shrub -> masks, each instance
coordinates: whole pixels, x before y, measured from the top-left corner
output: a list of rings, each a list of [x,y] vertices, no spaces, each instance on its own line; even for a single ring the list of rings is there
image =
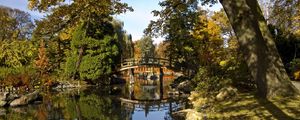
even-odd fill
[[[299,58],[295,58],[297,59],[294,59],[290,62],[288,66],[288,70],[290,71],[293,76],[293,79],[298,80],[300,79],[300,59]]]
[[[23,66],[21,67],[15,68],[11,68],[1,67],[0,70],[0,75],[1,85],[4,86],[11,86],[16,87],[25,86],[29,87],[34,85],[32,84],[35,84],[35,80],[37,79],[36,69],[30,66]]]

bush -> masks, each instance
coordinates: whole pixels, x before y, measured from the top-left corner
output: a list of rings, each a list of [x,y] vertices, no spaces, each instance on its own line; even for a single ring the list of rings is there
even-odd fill
[[[1,85],[6,86],[15,86],[13,87],[28,86],[26,87],[32,86],[35,82],[33,81],[37,79],[37,70],[30,66],[23,66],[21,67],[15,68],[11,68],[1,67],[0,70],[0,75]]]
[[[232,84],[232,80],[227,78],[227,79],[222,77],[222,74],[217,74],[210,71],[218,71],[220,70],[216,70],[218,68],[213,68],[215,70],[212,70],[212,68],[207,67],[200,67],[197,74],[196,75],[193,79],[193,82],[197,83],[196,91],[201,91],[201,94],[202,92],[204,96],[208,96],[217,94],[217,93],[220,89],[224,87],[229,86]],[[217,72],[219,73],[221,72]]]
[[[293,59],[292,62],[291,60],[288,66],[288,71],[289,69],[292,73],[297,71],[300,70],[300,59],[299,58],[295,58],[297,59]]]
[[[300,78],[300,59],[299,58],[295,58],[297,59],[294,59],[290,62],[288,66],[288,70],[289,70],[291,75],[292,75],[294,80],[299,80]]]

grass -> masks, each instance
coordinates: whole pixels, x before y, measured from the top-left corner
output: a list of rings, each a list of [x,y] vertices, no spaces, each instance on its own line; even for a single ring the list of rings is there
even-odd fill
[[[270,119],[289,120],[300,119],[300,97],[275,98],[271,100],[262,99],[258,97],[251,93],[240,93],[233,99],[231,99],[226,101],[218,102],[208,110],[202,111],[203,114],[207,116],[208,119],[235,119],[233,120],[240,119],[246,120],[248,119],[253,120]]]

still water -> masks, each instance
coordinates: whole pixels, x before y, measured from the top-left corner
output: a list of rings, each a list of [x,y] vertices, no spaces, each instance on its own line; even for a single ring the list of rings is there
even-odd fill
[[[22,107],[12,108],[0,108],[0,119],[17,120],[29,120],[33,119],[44,120],[63,120],[61,119],[70,120],[173,120],[171,113],[178,110],[186,107],[187,103],[186,99],[178,96],[169,95],[170,90],[169,84],[172,80],[166,78],[163,84],[156,84],[157,82],[141,80],[136,79],[134,84],[129,84],[116,86],[100,87],[90,87],[83,89],[71,89],[60,91],[51,91],[42,93],[43,98],[41,101],[34,104]]]

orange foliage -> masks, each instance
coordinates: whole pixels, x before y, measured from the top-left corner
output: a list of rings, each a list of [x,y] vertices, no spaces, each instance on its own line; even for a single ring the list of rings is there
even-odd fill
[[[35,66],[39,69],[41,73],[45,72],[46,68],[49,66],[49,62],[47,61],[49,61],[46,55],[46,50],[45,45],[43,39],[40,44],[40,45],[39,51],[38,58],[35,62]]]
[[[300,80],[300,70],[299,70],[295,72],[294,73],[293,75],[295,80]]]
[[[18,75],[8,75],[5,80],[4,79],[2,84],[5,86],[21,87],[27,87],[27,89],[30,85],[30,81],[32,78],[33,77],[26,73]]]
[[[136,59],[141,57],[141,53],[140,44],[140,40],[136,41],[134,43],[134,58],[136,58]]]
[[[162,58],[167,58],[168,54],[167,53],[168,51],[167,50],[170,45],[170,43],[168,42],[161,42],[156,49],[156,51],[157,57]]]

